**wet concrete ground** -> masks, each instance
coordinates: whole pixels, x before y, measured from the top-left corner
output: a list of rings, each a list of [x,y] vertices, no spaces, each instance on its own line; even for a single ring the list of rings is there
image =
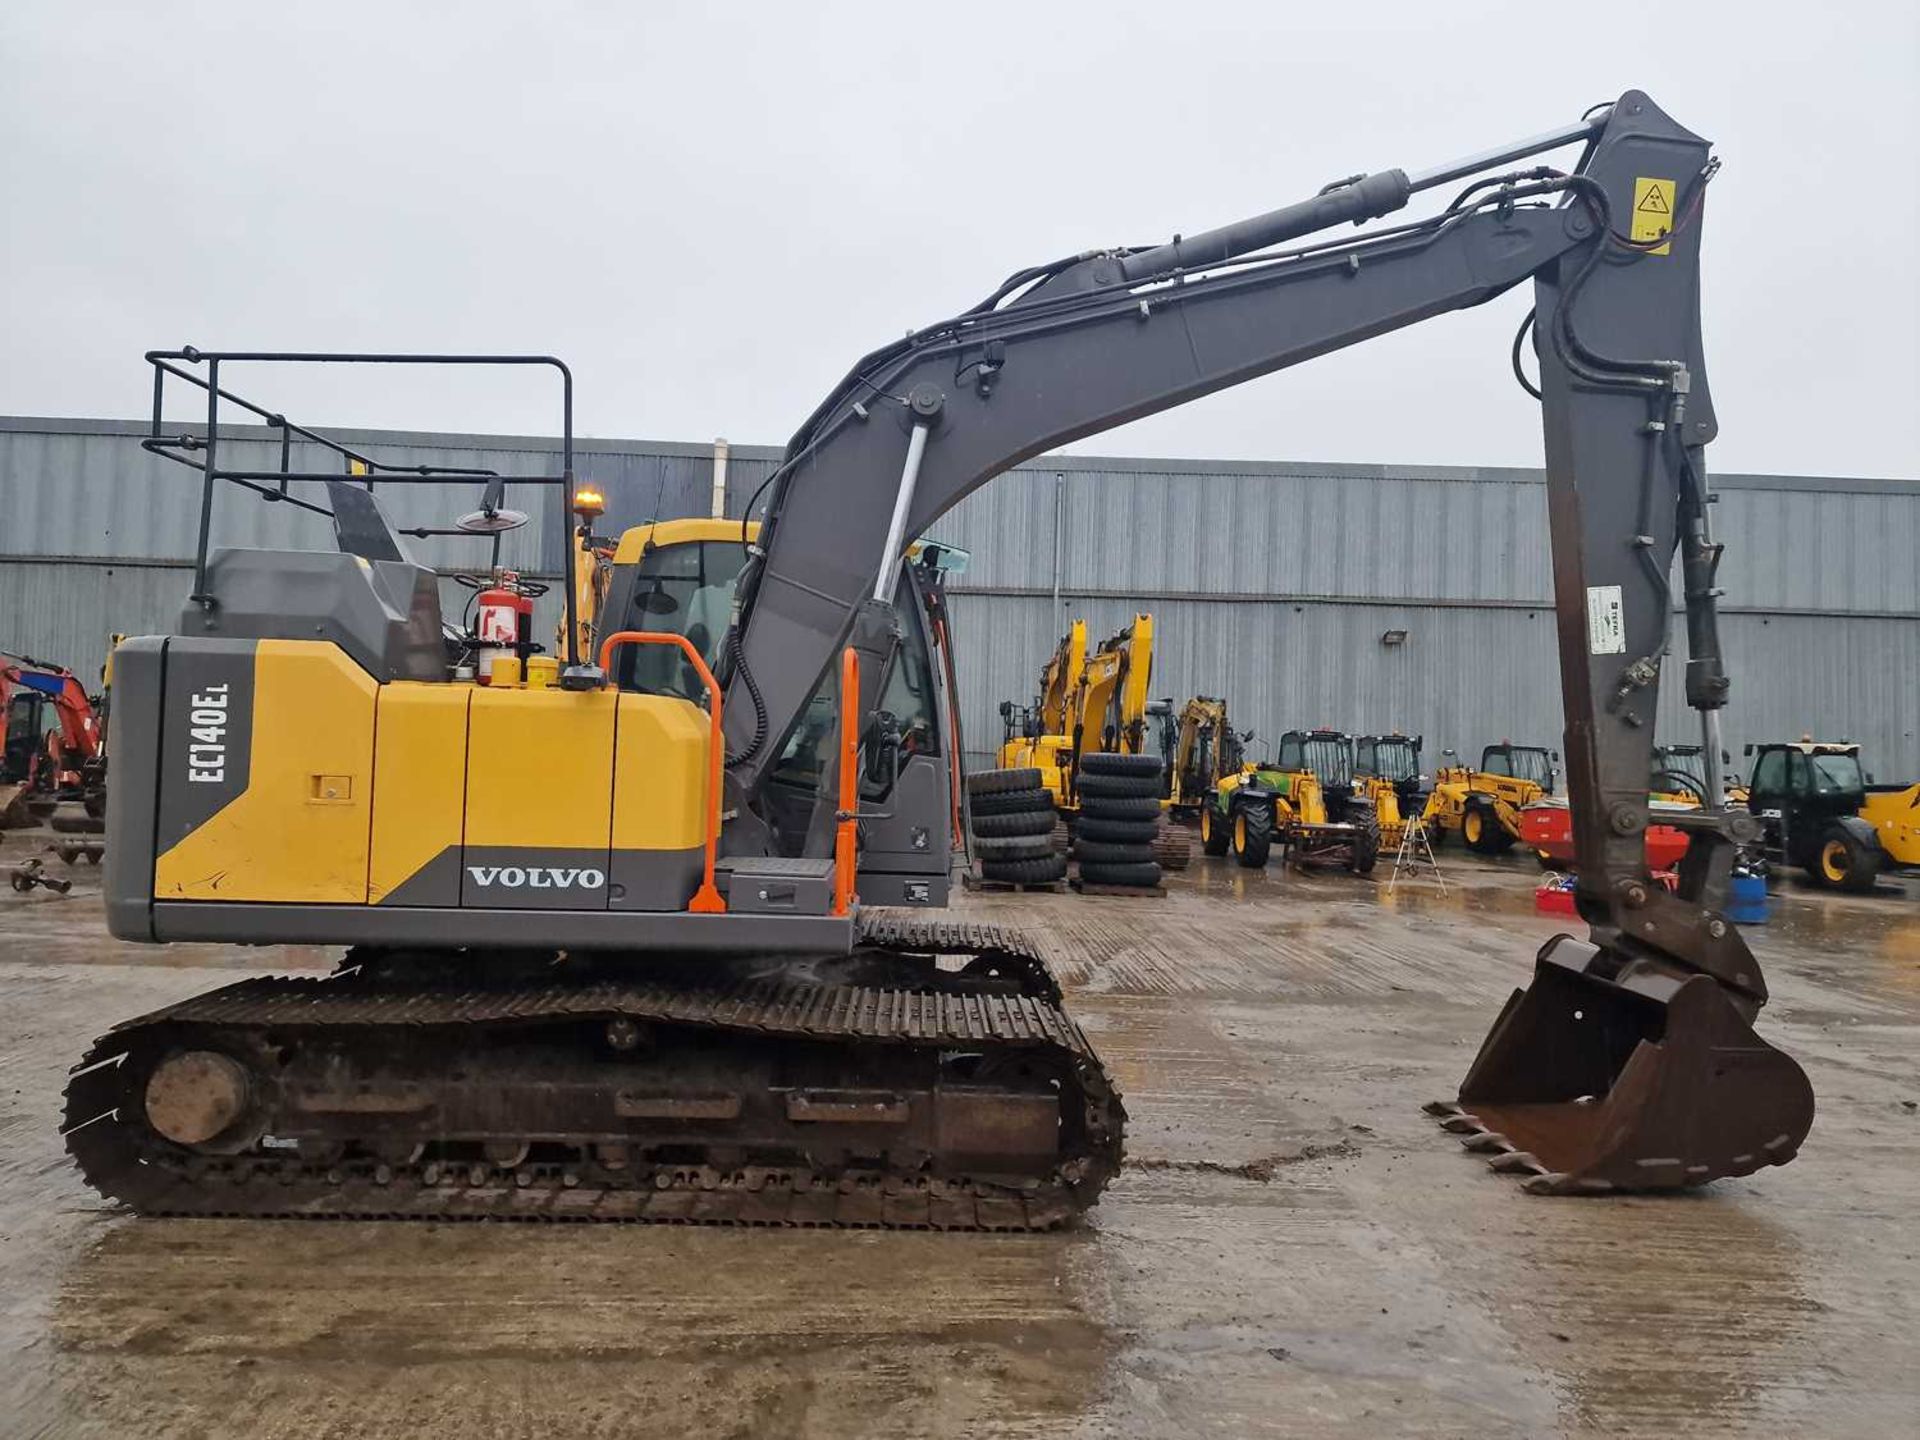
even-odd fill
[[[1761,1031],[1803,1062],[1819,1095],[1819,1119],[1798,1162],[1675,1199],[1554,1200],[1529,1197],[1432,1128],[1418,1102],[1451,1093],[1503,1000],[1556,922],[1532,914],[1528,868],[1447,857],[1449,890],[1239,870],[1198,858],[1163,900],[968,895],[964,908],[1048,930],[1074,1007],[1116,1074],[1132,1114],[1128,1167],[1084,1226],[1045,1237],[560,1227],[140,1221],[104,1208],[66,1165],[57,1132],[63,1073],[93,1035],[116,1020],[255,971],[328,967],[332,952],[121,947],[103,934],[95,872],[82,868],[74,895],[0,898],[0,1435],[278,1436],[957,1435],[1915,1435],[1920,1426],[1920,887],[1859,900],[1788,889],[1754,940],[1774,991]],[[28,848],[10,835],[1,862]]]

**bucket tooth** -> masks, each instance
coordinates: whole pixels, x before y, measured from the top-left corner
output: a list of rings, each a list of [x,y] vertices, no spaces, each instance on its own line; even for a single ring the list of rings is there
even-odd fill
[[[1443,1129],[1455,1134],[1476,1135],[1486,1133],[1487,1128],[1482,1121],[1470,1114],[1462,1112],[1444,1119],[1440,1122]]]
[[[1437,1118],[1442,1118],[1462,1113],[1457,1101],[1443,1100],[1434,1100],[1424,1104],[1422,1108],[1424,1113]]]
[[[1472,1153],[1490,1153],[1503,1154],[1514,1153],[1515,1147],[1502,1135],[1493,1131],[1483,1131],[1462,1140],[1463,1148]]]
[[[1548,1173],[1537,1157],[1528,1152],[1516,1150],[1510,1149],[1488,1161],[1489,1168],[1497,1173],[1533,1176],[1544,1176]]]

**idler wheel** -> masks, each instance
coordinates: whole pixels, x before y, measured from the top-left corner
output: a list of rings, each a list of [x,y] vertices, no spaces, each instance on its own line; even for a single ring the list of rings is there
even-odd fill
[[[247,1069],[228,1055],[199,1049],[170,1055],[156,1066],[149,1078],[144,1098],[148,1123],[163,1137],[182,1146],[202,1146],[229,1130],[245,1113],[250,1096]]]

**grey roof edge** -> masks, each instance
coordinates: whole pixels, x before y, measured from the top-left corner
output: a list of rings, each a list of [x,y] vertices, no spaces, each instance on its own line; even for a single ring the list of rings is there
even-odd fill
[[[1013,470],[1026,474],[1119,473],[1220,476],[1311,476],[1338,478],[1544,484],[1544,472],[1531,467],[1226,460],[1057,454],[1022,463]],[[312,427],[320,433],[350,445],[552,452],[558,448],[557,438],[525,435],[397,431]],[[1728,473],[1713,473],[1710,482],[1715,488],[1788,491],[1815,493],[1920,494],[1920,479]],[[139,437],[148,434],[148,422],[88,418],[0,416],[0,432]],[[575,436],[575,454],[705,458],[712,454],[713,444]],[[731,459],[776,463],[785,452],[781,447],[728,442]],[[221,438],[260,440],[278,433],[264,426],[221,426]],[[205,427],[182,423],[178,432],[199,433]]]

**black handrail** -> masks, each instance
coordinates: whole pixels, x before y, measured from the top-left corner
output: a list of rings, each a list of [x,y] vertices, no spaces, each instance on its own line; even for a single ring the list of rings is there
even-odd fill
[[[207,590],[207,567],[216,480],[236,484],[270,502],[283,503],[331,519],[334,511],[290,493],[291,483],[362,479],[370,492],[376,483],[407,484],[469,479],[500,482],[502,497],[506,485],[561,486],[566,517],[574,513],[573,380],[569,367],[556,357],[544,355],[416,354],[337,352],[204,351],[188,345],[177,350],[150,350],[145,357],[154,370],[150,433],[139,442],[147,452],[200,471],[203,482],[192,601],[209,608],[216,602]],[[562,385],[562,471],[556,475],[503,477],[492,468],[390,464],[299,424],[221,386],[221,366],[243,363],[355,364],[486,366],[546,366],[558,371]],[[280,467],[276,470],[221,468],[218,463],[220,408],[223,401],[249,413],[280,432]],[[170,376],[206,392],[207,415],[205,436],[164,433],[165,386]],[[565,554],[566,663],[569,670],[579,667],[574,545]],[[344,472],[292,470],[292,442],[295,436],[343,458]],[[420,537],[474,533],[418,526],[403,533]],[[497,567],[501,535],[492,531],[493,561]],[[181,366],[205,366],[204,376]]]

